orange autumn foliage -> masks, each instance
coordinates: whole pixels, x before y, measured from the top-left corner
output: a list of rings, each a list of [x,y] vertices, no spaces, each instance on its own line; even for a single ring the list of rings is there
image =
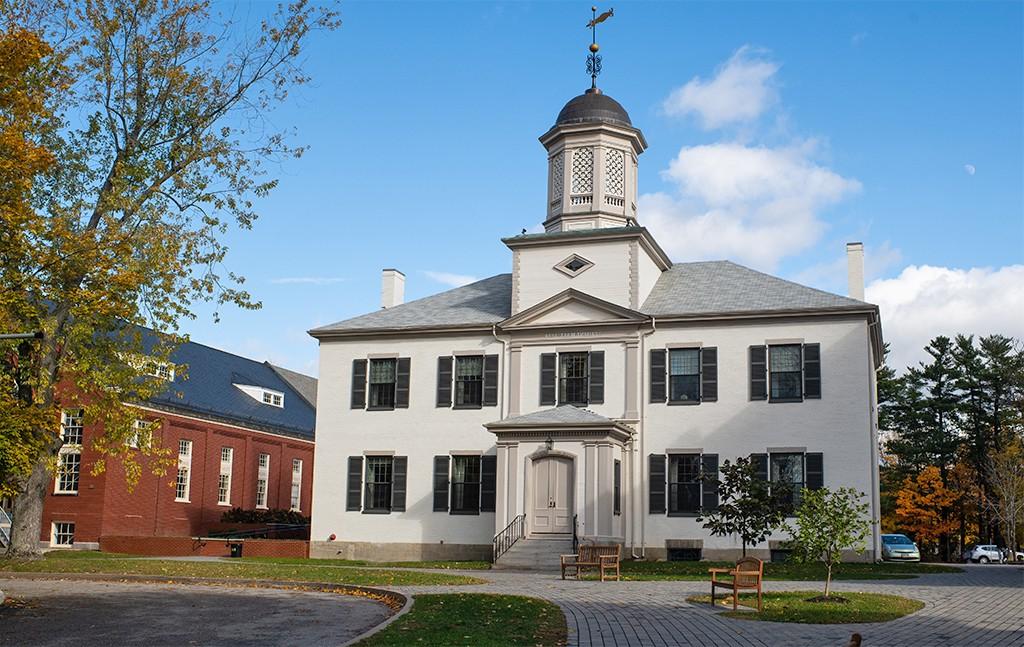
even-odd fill
[[[897,494],[896,518],[901,529],[912,536],[922,548],[936,546],[940,537],[958,531],[958,522],[953,513],[959,495],[955,491],[946,487],[942,480],[939,468],[934,466],[924,468],[915,478],[907,478]]]

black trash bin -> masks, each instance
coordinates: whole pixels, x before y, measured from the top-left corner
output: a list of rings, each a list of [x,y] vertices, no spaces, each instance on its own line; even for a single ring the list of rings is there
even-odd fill
[[[230,557],[235,558],[240,558],[242,555],[243,547],[243,543],[239,542],[231,542],[230,545]]]

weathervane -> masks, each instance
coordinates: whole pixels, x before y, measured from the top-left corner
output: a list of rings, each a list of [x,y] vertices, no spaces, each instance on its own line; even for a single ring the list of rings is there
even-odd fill
[[[603,22],[614,15],[614,9],[610,9],[597,16],[597,7],[592,5],[592,20],[585,26],[592,31],[592,42],[589,47],[590,53],[587,58],[587,73],[591,75],[592,79],[592,91],[597,91],[596,78],[601,72],[602,57],[596,53],[599,51],[599,46],[596,42],[596,28],[598,24]]]

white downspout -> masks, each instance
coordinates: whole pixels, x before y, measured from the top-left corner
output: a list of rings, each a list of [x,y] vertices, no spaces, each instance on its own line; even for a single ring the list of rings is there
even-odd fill
[[[640,477],[639,487],[633,487],[633,506],[634,521],[632,531],[632,541],[631,554],[634,559],[645,558],[646,543],[645,530],[645,522],[646,516],[643,511],[644,489],[645,480],[642,472],[644,452],[644,438],[646,434],[645,406],[646,402],[644,387],[646,381],[644,372],[641,368],[639,395],[639,405],[640,429],[639,448],[634,442],[634,467],[639,465],[641,469],[633,471],[634,477],[639,473]],[[651,316],[651,330],[641,334],[638,363],[642,368],[644,357],[647,357],[644,340],[656,331],[655,317]],[[636,526],[636,515],[639,515],[640,535],[640,555],[636,556],[635,530]],[[638,489],[640,494],[640,505],[636,505],[636,497]]]

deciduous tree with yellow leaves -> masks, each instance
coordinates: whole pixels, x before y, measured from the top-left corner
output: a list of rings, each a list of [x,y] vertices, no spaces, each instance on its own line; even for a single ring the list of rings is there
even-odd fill
[[[225,269],[224,234],[232,227],[248,230],[257,218],[256,201],[277,185],[266,168],[303,152],[266,120],[267,111],[286,99],[289,90],[308,81],[298,61],[312,32],[338,26],[335,13],[300,0],[269,11],[261,23],[241,24],[200,0],[88,0],[73,4],[0,0],[0,191],[4,202],[0,231],[0,332],[41,331],[45,337],[32,343],[0,344],[0,456],[0,481],[16,494],[10,554],[37,554],[42,507],[61,445],[57,413],[62,407],[84,407],[86,423],[99,423],[104,432],[93,445],[102,456],[133,460],[124,447],[133,415],[125,405],[167,387],[157,378],[146,378],[145,361],[163,361],[178,342],[178,325],[202,300],[254,309],[258,304],[242,287],[243,279]],[[162,332],[156,339],[139,333],[143,325]]]

